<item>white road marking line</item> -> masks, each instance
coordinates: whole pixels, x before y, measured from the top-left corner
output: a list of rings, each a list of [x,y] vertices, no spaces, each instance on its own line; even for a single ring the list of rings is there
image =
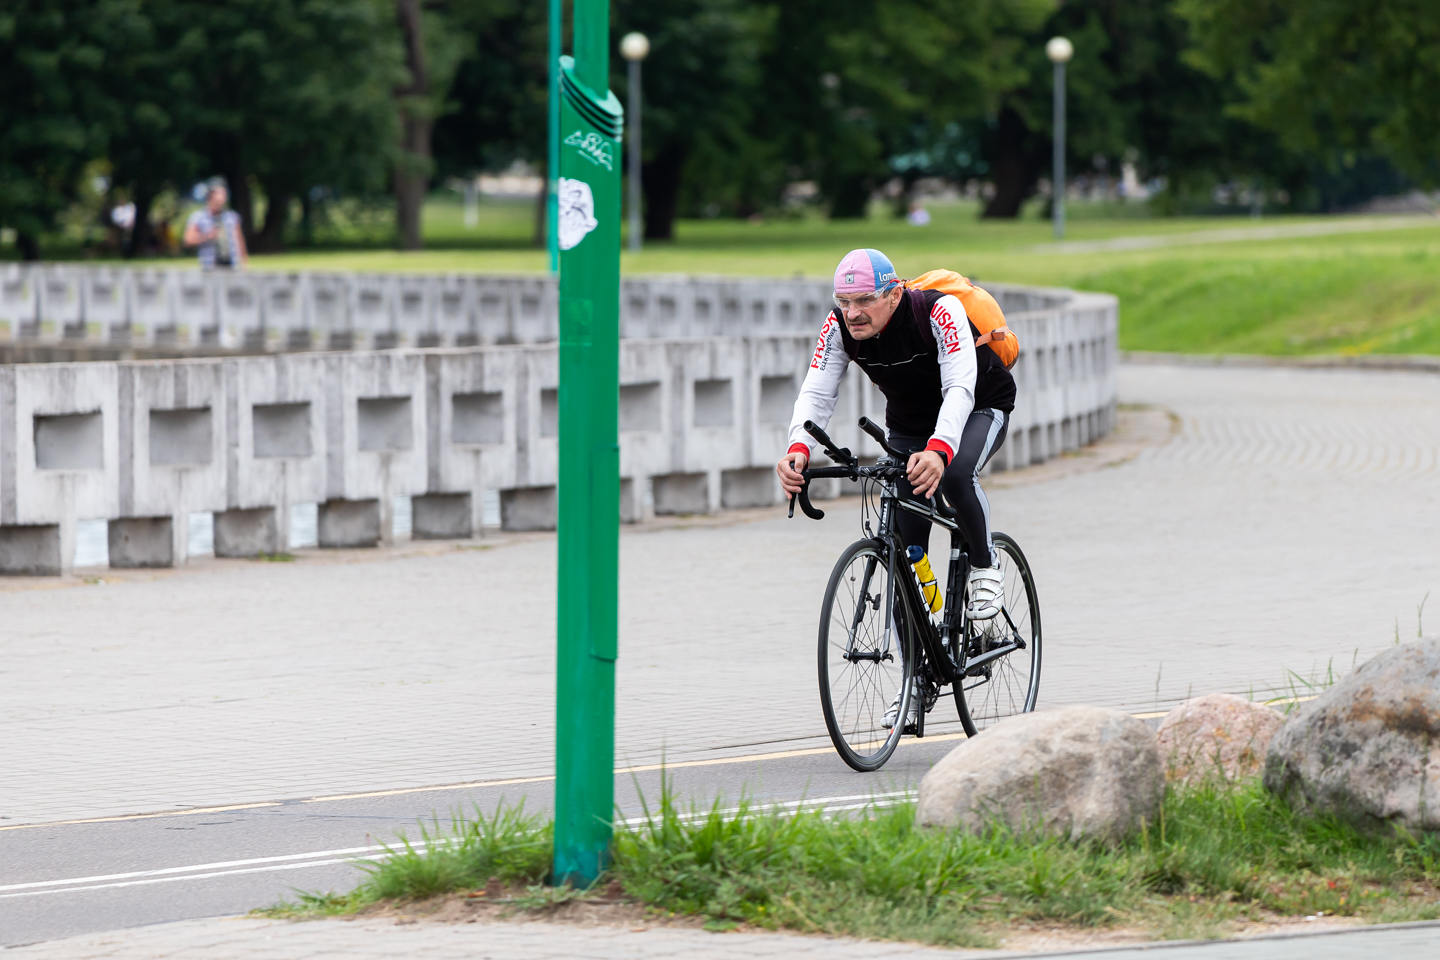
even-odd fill
[[[384,850],[382,845],[340,849],[301,854],[218,862],[189,866],[57,880],[18,884],[0,885],[0,893],[8,891],[83,883],[111,881],[189,872],[199,870],[208,870],[310,859],[317,857],[343,856]]]
[[[360,858],[344,858],[342,859],[324,860],[223,871],[117,882],[0,894],[0,900],[6,899],[47,895],[76,893],[108,889],[234,876],[253,873],[274,872],[353,862]]]
[[[122,873],[4,885],[0,885],[0,899],[84,892],[298,869],[387,859],[405,844],[396,843],[192,865]],[[679,814],[678,819],[687,822],[701,821],[715,812],[724,817],[732,817],[744,810],[757,813],[798,811],[804,809],[817,809],[829,812],[892,806],[911,796],[911,791],[893,791],[888,793],[860,794],[760,803],[716,811],[700,810]],[[629,826],[643,825],[654,817],[641,815],[617,821],[617,825]],[[409,842],[410,850],[424,850],[433,844],[425,842]],[[453,843],[453,838],[433,842],[437,845]]]

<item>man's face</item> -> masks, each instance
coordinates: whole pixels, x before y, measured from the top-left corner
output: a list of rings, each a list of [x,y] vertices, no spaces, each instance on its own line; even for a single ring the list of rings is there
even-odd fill
[[[867,295],[836,295],[835,302],[841,310],[846,327],[853,338],[857,340],[869,339],[881,333],[890,320],[898,303],[901,288],[897,286],[884,293]]]
[[[211,190],[208,195],[207,206],[211,212],[218,212],[224,209],[228,201],[228,194],[226,189],[222,187],[216,187]]]

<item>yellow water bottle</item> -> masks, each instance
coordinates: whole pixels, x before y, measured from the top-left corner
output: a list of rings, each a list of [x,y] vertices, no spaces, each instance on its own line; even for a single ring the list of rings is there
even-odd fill
[[[942,608],[943,598],[939,591],[932,568],[923,547],[916,545],[910,545],[907,550],[907,557],[913,568],[919,581],[923,597],[933,614],[938,614]]]

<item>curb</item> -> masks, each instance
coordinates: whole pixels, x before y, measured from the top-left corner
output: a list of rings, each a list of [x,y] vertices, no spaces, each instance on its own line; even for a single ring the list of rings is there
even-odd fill
[[[1120,351],[1119,358],[1122,363],[1141,365],[1167,365],[1262,368],[1368,370],[1440,373],[1440,356],[1420,355],[1366,355],[1272,356],[1241,354],[1211,354],[1205,355],[1142,351]]]
[[[1440,921],[1412,921],[1390,924],[1370,924],[1311,930],[1302,928],[1290,931],[1208,940],[1190,940],[1156,941],[1110,946],[1080,947],[1075,949],[1025,953],[995,953],[996,960],[1038,960],[1052,957],[1057,958],[1106,955],[1127,952],[1162,952],[1184,948],[1233,947],[1246,944],[1363,935],[1367,933],[1415,929],[1440,929]],[[1228,953],[1223,956],[1234,956]]]

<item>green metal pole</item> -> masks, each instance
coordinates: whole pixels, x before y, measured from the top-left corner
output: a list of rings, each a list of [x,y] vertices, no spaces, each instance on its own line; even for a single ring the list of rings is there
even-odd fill
[[[557,232],[557,196],[556,185],[559,167],[559,125],[560,121],[559,62],[561,51],[563,27],[563,0],[549,0],[549,65],[548,154],[547,181],[546,240],[549,257],[549,270],[553,274],[559,271],[559,254]]]
[[[608,3],[604,0],[575,0],[576,59],[560,58],[561,124],[558,231],[560,254],[559,439],[556,769],[553,883],[591,884],[606,867],[612,833],[614,746],[614,685],[617,638],[619,498],[618,393],[619,369],[620,146],[624,110],[608,86]]]

